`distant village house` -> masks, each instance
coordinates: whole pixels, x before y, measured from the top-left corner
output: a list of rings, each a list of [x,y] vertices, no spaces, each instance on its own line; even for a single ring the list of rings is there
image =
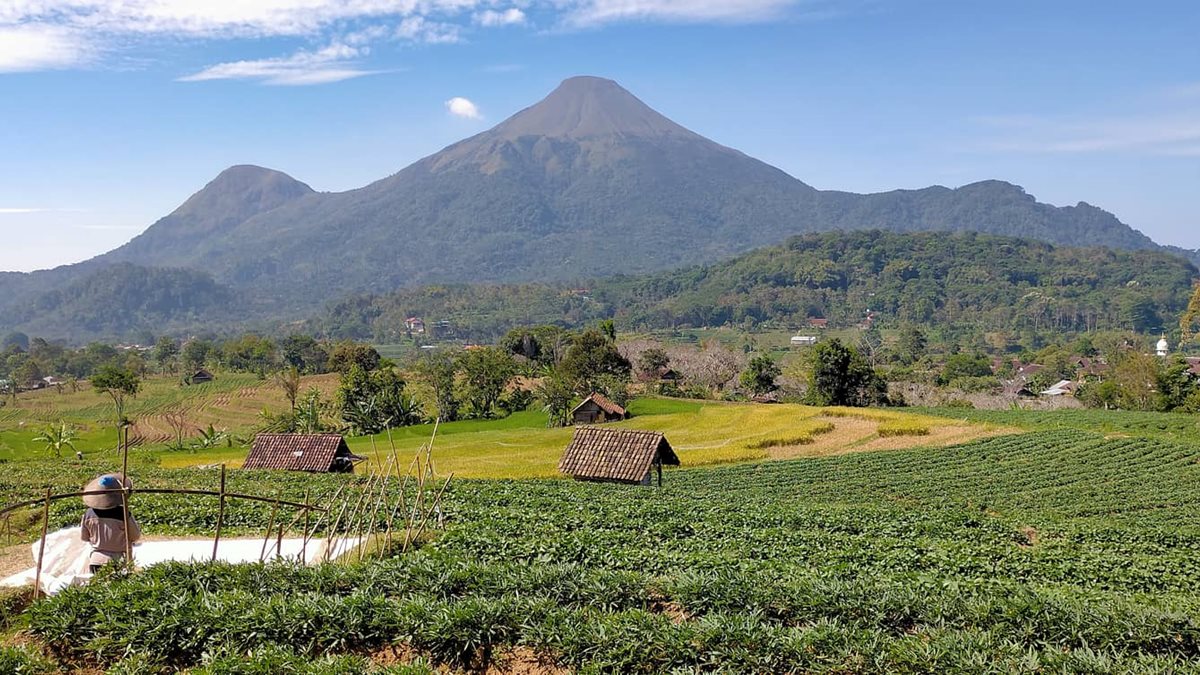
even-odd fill
[[[187,378],[188,384],[199,384],[212,382],[214,380],[214,376],[209,370],[201,369],[196,371],[190,376]]]
[[[405,326],[407,331],[414,334],[424,334],[426,330],[425,323],[422,318],[413,316],[405,319]]]
[[[572,419],[574,424],[596,424],[624,420],[629,416],[625,409],[601,394],[593,393],[572,410]]]

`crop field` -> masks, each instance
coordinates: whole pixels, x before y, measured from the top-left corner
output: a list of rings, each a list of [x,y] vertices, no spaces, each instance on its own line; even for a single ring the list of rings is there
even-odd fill
[[[210,424],[233,433],[247,433],[258,421],[258,415],[265,408],[279,411],[288,407],[282,392],[269,381],[247,374],[221,373],[213,382],[183,387],[174,377],[153,377],[142,381],[142,391],[126,403],[126,414],[134,423],[130,435],[133,444],[150,448],[168,443],[173,438],[173,430],[164,417],[164,413],[179,412],[185,416],[188,436]],[[81,431],[75,445],[85,452],[116,446],[116,434],[113,428],[114,406],[109,396],[94,391],[85,382],[77,392],[48,389],[21,393],[15,406],[10,403],[0,410],[0,460],[24,459],[37,456],[42,446],[33,440],[44,425],[65,422],[75,425]],[[336,387],[336,376],[305,376],[302,388],[316,387],[328,395]]]
[[[941,448],[924,447],[668,471],[663,489],[552,480],[465,480],[452,483],[445,506],[445,525],[418,551],[377,561],[298,568],[286,565],[163,565],[128,576],[116,575],[27,607],[18,602],[5,621],[27,646],[1,648],[0,663],[114,669],[118,672],[301,672],[306,673],[474,671],[509,672],[1124,672],[1200,672],[1200,447],[1183,441],[1143,436],[1113,438],[1087,431],[1053,430],[995,436]],[[134,506],[147,531],[208,532],[215,521],[214,505],[145,496]],[[299,497],[306,490],[325,498],[353,477],[233,472],[231,489]],[[30,462],[11,465],[0,480],[0,492],[28,492],[45,483],[76,485],[89,470]],[[213,470],[146,469],[143,484],[213,485]],[[265,528],[268,509],[238,504],[227,514],[236,530]],[[53,512],[56,524],[74,522],[78,508],[63,504]]]
[[[788,404],[766,405],[687,401],[668,399],[637,399],[630,404],[632,418],[609,427],[663,431],[685,466],[826,455],[854,451],[945,445],[997,433],[998,426],[902,412],[818,408]],[[437,468],[441,473],[473,478],[555,477],[558,458],[571,439],[572,429],[546,429],[546,416],[539,411],[527,411],[499,420],[469,420],[440,425],[436,436]],[[354,453],[379,460],[389,454],[393,442],[402,455],[409,456],[433,435],[432,424],[393,430],[390,442],[387,435],[347,439]],[[224,462],[237,467],[245,457],[245,449],[234,448],[196,454],[184,453],[162,455],[159,460],[165,468]],[[910,432],[889,435],[888,430],[897,428]]]

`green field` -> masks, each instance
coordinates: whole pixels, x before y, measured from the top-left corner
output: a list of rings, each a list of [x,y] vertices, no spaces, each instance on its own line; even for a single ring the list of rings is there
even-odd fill
[[[432,454],[440,476],[456,473],[443,506],[444,522],[417,551],[376,560],[300,568],[284,565],[165,565],[71,590],[31,607],[27,595],[0,594],[0,645],[0,663],[0,673],[91,667],[91,672],[334,673],[375,672],[744,672],[797,673],[1200,672],[1200,445],[1192,416],[1134,413],[841,409],[651,399],[635,400],[624,426],[665,431],[685,465],[667,472],[663,489],[547,480],[571,430],[546,429],[540,412],[440,425]],[[76,488],[116,459],[110,450],[84,459],[8,461],[0,472],[0,493],[10,500]],[[138,494],[133,508],[150,535],[209,535],[218,518],[215,499]],[[161,466],[240,460],[239,448],[195,455],[135,450],[134,476],[139,486],[216,488],[218,469]],[[230,490],[327,503],[343,485],[365,477],[234,471],[229,472]],[[234,501],[224,514],[227,534],[260,534],[272,515],[269,505]],[[392,440],[405,457],[430,438],[428,425],[393,431]],[[52,528],[77,523],[80,505],[64,500],[51,508]],[[36,538],[37,512],[29,509],[12,520],[18,542]],[[373,438],[377,457],[391,454],[387,436]],[[357,452],[372,453],[372,438],[351,439]],[[27,559],[25,542],[6,550]]]
[[[662,489],[540,480],[468,480],[451,487],[445,528],[419,552],[380,561],[300,569],[284,566],[169,565],[61,594],[14,618],[59,663],[173,669],[204,666],[215,672],[427,672],[430,664],[469,670],[492,664],[541,662],[579,672],[1081,672],[1200,672],[1200,447],[1154,438],[1111,439],[1093,432],[1055,430],[994,437],[941,449],[924,448],[672,471]],[[327,495],[348,477],[253,474],[234,473],[237,488]],[[176,511],[167,501],[138,508],[146,526],[201,530],[212,525],[213,508]],[[148,481],[211,482],[211,470],[149,470]],[[28,462],[5,480],[30,484],[52,479],[49,465]],[[238,527],[264,526],[266,509],[244,508],[231,513]],[[3,658],[34,660],[10,649]]]

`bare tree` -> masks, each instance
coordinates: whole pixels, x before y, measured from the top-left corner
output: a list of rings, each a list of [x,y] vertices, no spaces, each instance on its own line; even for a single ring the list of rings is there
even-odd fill
[[[289,402],[290,409],[293,413],[296,409],[299,391],[301,384],[301,376],[299,370],[293,366],[276,372],[273,377],[274,384],[280,388]]]

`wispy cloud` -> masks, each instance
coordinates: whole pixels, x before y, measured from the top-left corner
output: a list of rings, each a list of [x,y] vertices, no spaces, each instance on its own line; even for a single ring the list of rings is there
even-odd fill
[[[396,28],[394,34],[396,38],[409,41],[428,44],[453,44],[461,41],[461,28],[455,24],[444,22],[432,21],[422,16],[413,16],[403,19]]]
[[[519,25],[526,22],[526,15],[521,9],[513,7],[503,11],[498,11],[489,9],[475,14],[473,18],[474,22],[482,26],[489,27]]]
[[[744,23],[765,21],[781,17],[789,10],[806,3],[795,0],[582,0],[571,4],[564,18],[564,23],[570,26],[593,26],[624,21],[657,21],[693,23],[714,22]]]
[[[977,118],[976,122],[987,129],[984,140],[979,143],[979,149],[998,152],[1079,154],[1086,153],[1118,153],[1152,155],[1194,156],[1200,148],[1200,109],[1192,113],[1150,113],[1119,118],[1074,119],[1028,116],[993,116]]]
[[[461,97],[454,97],[445,102],[445,106],[448,112],[452,115],[460,118],[477,120],[483,118],[477,105],[469,99]]]
[[[834,7],[863,0],[204,0],[0,0],[0,72],[47,70],[99,63],[98,54],[108,57],[160,38],[197,41],[294,38],[309,46],[275,58],[219,62],[180,79],[187,81],[239,79],[271,84],[310,84],[343,80],[375,72],[349,60],[365,56],[325,59],[312,45],[339,45],[359,50],[386,40],[429,45],[463,43],[471,32],[515,26],[534,26],[533,16],[545,27],[569,30],[629,21],[742,23],[798,16],[815,16]]]
[[[297,86],[330,83],[365,76],[377,72],[357,67],[355,59],[366,54],[366,47],[354,47],[343,44],[333,44],[314,52],[300,51],[287,57],[237,61],[213,65],[193,74],[179,78],[180,81],[191,82],[218,80],[257,80],[269,85]]]
[[[84,212],[84,209],[68,208],[53,208],[9,207],[0,207],[0,215],[13,215],[43,213],[77,213]]]

